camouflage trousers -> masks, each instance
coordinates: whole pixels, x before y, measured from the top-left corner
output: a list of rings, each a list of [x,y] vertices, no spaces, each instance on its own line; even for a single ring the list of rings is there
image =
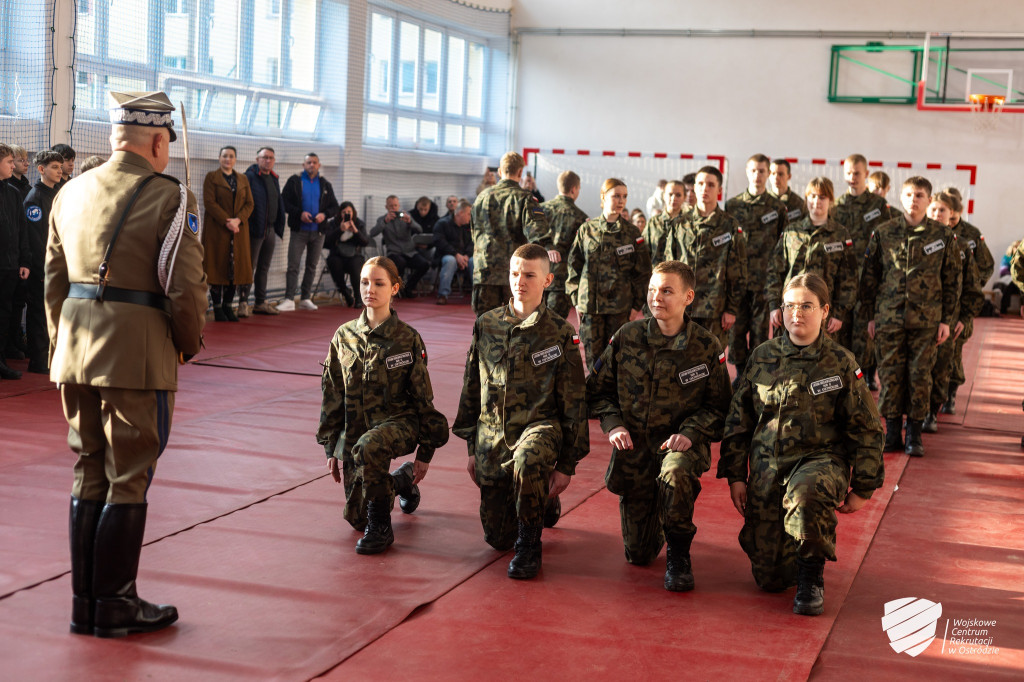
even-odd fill
[[[549,289],[546,294],[546,306],[563,318],[567,318],[572,307],[571,299],[564,290],[556,291]]]
[[[937,329],[933,327],[921,329],[907,329],[891,326],[884,326],[876,330],[875,342],[879,360],[878,369],[880,384],[879,410],[883,418],[897,418],[905,414],[912,420],[923,420],[929,411],[933,369],[936,361],[937,348],[935,342]]]
[[[520,520],[529,525],[540,525],[548,496],[550,477],[555,465],[561,442],[561,431],[557,426],[546,423],[527,429],[511,451],[501,443],[484,456],[476,455],[476,476],[481,495],[480,516],[486,542],[497,550],[506,551],[512,547],[518,535],[518,524]]]
[[[471,298],[472,307],[474,312],[478,317],[491,310],[506,305],[511,297],[511,288],[507,285],[496,285],[478,284],[474,283]]]
[[[935,362],[932,372],[932,384],[930,394],[930,411],[936,411],[947,399],[949,386],[955,363],[956,340],[948,339],[937,348]]]
[[[745,366],[751,350],[768,340],[769,328],[769,312],[767,302],[762,292],[747,291],[744,295],[733,326],[729,329],[729,351],[728,358],[729,362],[741,370]]]
[[[661,455],[649,451],[640,454],[657,468],[657,459],[661,460],[658,477],[648,476],[646,481],[638,480],[631,484],[631,489],[620,495],[620,521],[626,560],[631,564],[648,565],[658,556],[667,536],[693,536],[696,532],[693,517],[695,502],[701,491],[700,475],[709,468],[710,459],[692,450],[686,452],[668,451]]]
[[[849,324],[849,331],[847,337],[840,336],[840,343],[853,353],[859,365],[866,375],[873,368],[877,367],[876,346],[876,339],[872,339],[868,333],[867,327],[869,320],[867,313],[858,303],[853,313],[849,315],[840,332],[841,336]]]
[[[973,320],[968,322],[960,336],[955,341],[955,347],[953,363],[950,379],[950,387],[954,389],[965,383],[966,379],[963,367],[963,350],[966,343],[973,334]]]
[[[739,535],[740,544],[750,559],[753,576],[758,586],[767,591],[781,591],[796,584],[796,558],[836,560],[835,553],[837,519],[836,510],[844,500],[849,487],[849,470],[827,456],[814,459],[804,459],[784,480],[768,461],[752,462],[748,482],[745,521]]]
[[[401,457],[415,450],[418,433],[418,422],[413,418],[396,418],[387,420],[363,434],[350,449],[346,448],[341,461],[346,501],[343,516],[356,530],[364,530],[367,520],[367,504],[369,500],[387,498],[389,509],[393,507],[396,492],[393,477],[388,472],[392,459]]]
[[[696,318],[694,317],[690,319],[704,328],[717,338],[721,344],[723,351],[728,345],[728,333],[722,329],[721,323],[721,319],[703,318]],[[730,356],[732,351],[730,350]]]
[[[604,351],[615,332],[630,319],[630,310],[622,313],[608,314],[580,314],[580,323],[579,332],[580,340],[584,347],[585,358],[588,371],[593,371],[596,361]]]

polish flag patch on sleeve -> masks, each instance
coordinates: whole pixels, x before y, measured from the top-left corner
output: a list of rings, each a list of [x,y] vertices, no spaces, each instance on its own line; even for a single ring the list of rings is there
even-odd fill
[[[425,349],[422,349],[421,352],[421,358],[424,360],[426,360],[427,356]]]
[[[573,334],[572,337],[572,342],[575,346],[580,344],[580,339],[578,335],[579,334]]]
[[[726,353],[723,351],[718,357],[718,361],[720,365],[725,363],[726,361]]]
[[[862,370],[859,367],[855,370],[855,374],[856,378],[861,379],[863,378],[863,374]]]
[[[845,245],[848,247],[853,245],[853,241],[852,239],[848,239],[845,241]]]
[[[644,238],[641,236],[636,239],[636,244],[643,244],[644,242]]]

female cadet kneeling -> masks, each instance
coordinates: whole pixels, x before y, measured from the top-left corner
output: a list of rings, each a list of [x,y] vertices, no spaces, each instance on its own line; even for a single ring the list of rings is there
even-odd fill
[[[357,554],[383,553],[394,541],[390,515],[397,492],[403,512],[413,513],[421,496],[417,485],[425,476],[434,451],[448,441],[448,422],[434,407],[425,348],[419,333],[399,320],[390,306],[402,283],[395,265],[389,258],[373,257],[364,263],[360,276],[360,293],[366,307],[359,318],[341,326],[334,335],[324,366],[322,382],[323,402],[317,441],[325,447],[329,471],[336,482],[341,482],[343,472],[346,503],[343,516],[354,528],[365,533],[355,546]],[[419,445],[414,464],[407,462],[389,475],[389,461],[411,452]]]
[[[829,314],[828,286],[820,276],[810,273],[792,278],[783,291],[783,320],[787,332],[757,347],[742,374],[727,417],[717,477],[728,479],[733,504],[746,520],[738,538],[750,559],[756,584],[766,591],[781,591],[797,583],[793,613],[813,616],[823,613],[825,559],[835,561],[837,513],[857,512],[883,482],[882,432],[878,410],[852,354],[821,332]]]

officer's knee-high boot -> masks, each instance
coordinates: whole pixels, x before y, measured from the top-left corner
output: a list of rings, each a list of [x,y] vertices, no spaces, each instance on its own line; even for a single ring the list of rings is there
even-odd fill
[[[912,456],[919,457],[925,454],[922,441],[922,434],[923,422],[920,420],[907,419],[906,454]]]
[[[233,303],[235,292],[235,287],[232,285],[225,285],[223,288],[223,294],[222,311],[226,321],[233,322],[238,322],[239,320],[233,308]]]
[[[547,499],[545,506],[543,517],[543,526],[547,528],[551,528],[555,526],[559,520],[561,515],[561,509],[560,496],[554,496]]]
[[[94,621],[93,571],[94,547],[97,527],[104,504],[103,501],[82,500],[71,496],[69,516],[69,531],[73,600],[70,632],[77,634],[93,635]]]
[[[363,537],[356,543],[356,552],[360,554],[377,554],[383,552],[394,542],[394,538],[388,501],[385,497],[368,500],[367,509],[367,522]]]
[[[823,573],[825,562],[824,558],[806,559],[797,557],[798,578],[797,591],[794,599],[793,612],[800,615],[819,615],[823,613],[824,587]]]
[[[543,524],[527,524],[520,520],[518,537],[515,543],[515,554],[509,565],[507,572],[508,578],[519,579],[533,579],[540,571],[542,560],[542,549],[541,536],[543,528]]]
[[[664,586],[666,590],[678,592],[689,591],[694,588],[694,578],[692,573],[690,557],[690,549],[693,537],[692,533],[677,533],[666,533],[667,546],[666,555],[667,559]]]
[[[947,398],[941,409],[942,414],[956,415],[956,394],[959,386],[951,382],[948,387]]]
[[[888,452],[895,451],[899,451],[904,449],[904,442],[902,436],[903,421],[902,417],[890,418],[885,418],[886,426],[886,430],[884,446],[884,451]]]
[[[418,507],[421,497],[420,491],[418,485],[413,485],[414,475],[414,466],[412,462],[406,462],[397,469],[389,474],[394,478],[395,488],[399,496],[399,502],[401,510],[407,514],[412,514]]]
[[[133,504],[107,504],[102,511],[96,533],[93,570],[93,588],[95,600],[94,634],[99,637],[122,637],[130,634],[156,631],[172,624],[179,618],[174,606],[152,604],[138,597],[136,589],[136,580],[146,521],[147,503]]]

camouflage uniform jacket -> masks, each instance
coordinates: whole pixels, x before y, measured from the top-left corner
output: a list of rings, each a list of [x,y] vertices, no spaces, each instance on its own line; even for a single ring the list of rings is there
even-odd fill
[[[854,242],[854,252],[859,255],[866,249],[869,237],[876,228],[894,217],[890,212],[890,208],[885,199],[868,191],[864,191],[861,195],[855,197],[848,192],[840,196],[836,201],[836,205],[834,219],[846,227]]]
[[[510,304],[487,312],[476,320],[466,366],[463,389],[452,433],[467,441],[470,455],[476,457],[478,478],[485,480],[499,478],[501,461],[528,429],[544,423],[555,426],[560,430],[562,445],[555,468],[566,475],[574,475],[576,463],[589,452],[589,430],[586,415],[584,376],[578,338],[572,326],[542,305],[524,321],[516,317]]]
[[[809,217],[787,226],[776,245],[769,262],[765,295],[771,309],[780,307],[784,288],[790,279],[798,275],[811,272],[820,275],[827,283],[832,304],[830,316],[843,321],[847,312],[852,311],[856,299],[858,283],[858,255],[854,252],[852,239],[844,227],[831,220],[818,227],[813,226]]]
[[[961,288],[960,277],[961,267],[960,250],[955,246],[956,238],[948,227],[926,217],[917,227],[908,227],[904,214],[900,215],[877,228],[869,240],[860,285],[860,300],[878,326],[892,325],[906,329],[936,327],[940,323],[952,325]]]
[[[726,212],[733,216],[743,229],[746,241],[747,264],[746,268],[748,273],[766,273],[769,259],[787,222],[787,207],[777,198],[766,191],[759,195],[750,194],[749,188],[742,194],[729,199],[725,205]],[[764,293],[761,277],[752,277],[747,280],[747,288],[759,296]]]
[[[702,217],[697,207],[687,212],[684,224],[677,234],[678,259],[690,265],[696,275],[695,299],[689,310],[691,316],[698,319],[720,319],[724,311],[735,315],[741,308],[747,274],[747,255],[745,235],[735,219],[717,207],[708,217]]]
[[[682,210],[674,219],[665,212],[652,217],[648,220],[642,234],[643,238],[649,249],[652,267],[666,260],[673,260],[678,258],[678,248],[675,244],[674,240],[676,233],[680,230],[685,219],[686,210]]]
[[[813,344],[802,348],[792,344],[788,334],[784,333],[754,350],[742,375],[728,412],[717,475],[730,483],[747,480],[748,466],[768,467],[783,485],[803,460],[828,457],[852,471],[850,487],[859,496],[868,499],[884,480],[882,453],[883,437],[878,410],[852,354],[822,332]]]
[[[731,391],[724,353],[718,340],[709,332],[687,318],[683,330],[673,338],[665,338],[655,318],[628,322],[617,331],[587,380],[587,397],[591,418],[599,418],[603,433],[625,426],[635,444],[632,452],[612,452],[619,464],[629,466],[629,459],[658,451],[665,440],[677,433],[686,436],[692,443],[692,449],[710,467],[710,443],[721,439]]]
[[[1022,241],[1011,257],[1010,271],[1011,277],[1011,281],[1022,291],[1024,291],[1024,241]]]
[[[958,241],[966,244],[973,252],[975,265],[977,270],[979,285],[982,289],[995,271],[994,259],[979,229],[961,218],[957,225],[951,228]]]
[[[474,284],[498,286],[509,286],[509,262],[515,249],[528,242],[537,243],[547,249],[551,248],[552,237],[544,211],[530,192],[520,187],[516,182],[506,179],[486,189],[477,196],[472,209],[472,232],[474,244],[474,265],[473,270]]]
[[[401,417],[419,419],[419,431],[417,459],[426,462],[430,461],[436,448],[443,446],[448,441],[448,423],[444,415],[435,409],[424,344],[419,334],[410,326],[400,321],[395,313],[375,328],[369,328],[365,309],[358,319],[345,323],[336,331],[323,367],[322,385],[323,399],[317,442],[325,446],[326,456],[341,459],[343,451],[351,448],[362,435],[388,420]]]
[[[972,249],[966,242],[956,238],[955,242],[960,249],[961,269],[960,283],[961,287],[955,311],[952,320],[962,322],[966,329],[972,329],[972,321],[980,312],[985,300],[979,279]]]
[[[569,256],[566,290],[576,308],[584,314],[611,314],[628,312],[632,309],[641,309],[646,301],[646,293],[651,273],[650,255],[639,229],[621,217],[609,224],[603,216],[588,221],[579,228]]]
[[[777,198],[787,207],[787,224],[795,223],[808,215],[805,199],[795,192],[790,187],[785,194],[779,195],[771,193],[772,196]]]
[[[554,249],[560,253],[562,259],[561,263],[551,263],[551,272],[556,276],[548,291],[565,291],[565,284],[568,274],[567,258],[580,225],[587,221],[588,217],[575,203],[570,197],[561,195],[541,205],[551,229]]]

